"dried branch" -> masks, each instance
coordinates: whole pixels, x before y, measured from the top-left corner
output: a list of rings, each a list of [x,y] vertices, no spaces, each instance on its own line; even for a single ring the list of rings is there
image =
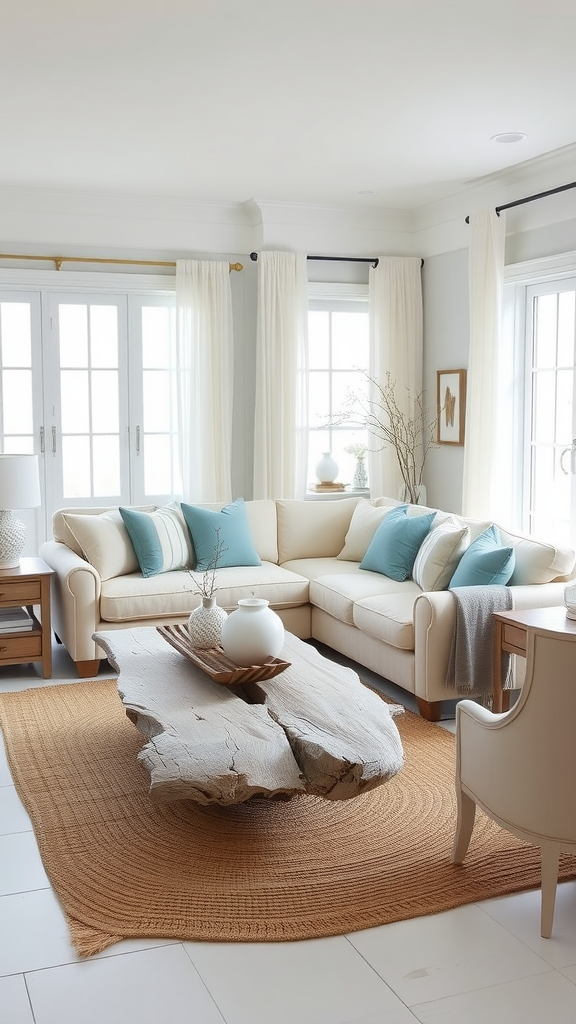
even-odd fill
[[[193,570],[188,570],[190,576],[192,580],[192,591],[202,597],[211,598],[217,590],[216,581],[216,574],[219,561],[223,553],[228,550],[221,539],[220,534],[220,527],[215,529],[216,542],[214,550],[214,555],[203,572],[200,584],[194,574]]]
[[[436,438],[438,415],[428,421],[423,391],[412,397],[410,390],[406,389],[408,408],[413,410],[411,415],[401,408],[396,397],[397,382],[391,376],[390,372],[386,372],[386,383],[382,384],[364,370],[373,398],[351,393],[344,412],[339,418],[340,422],[357,420],[375,439],[381,442],[380,447],[369,450],[379,451],[388,446],[394,450],[406,492],[411,503],[417,502],[419,488],[422,483],[423,471],[428,451],[437,445]]]

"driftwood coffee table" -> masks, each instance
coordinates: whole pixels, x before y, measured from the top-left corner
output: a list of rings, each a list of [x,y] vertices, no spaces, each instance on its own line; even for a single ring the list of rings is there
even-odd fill
[[[231,688],[215,682],[170,645],[154,627],[98,632],[93,636],[119,674],[118,690],[127,714],[148,741],[138,755],[150,776],[150,797],[155,801],[194,800],[202,804],[235,804],[254,798],[286,798],[307,792],[333,800],[348,799],[384,783],[403,767],[403,751],[398,731],[385,701],[361,683],[355,672],[327,660],[310,645],[289,634],[280,658],[291,663],[282,673],[269,680]]]

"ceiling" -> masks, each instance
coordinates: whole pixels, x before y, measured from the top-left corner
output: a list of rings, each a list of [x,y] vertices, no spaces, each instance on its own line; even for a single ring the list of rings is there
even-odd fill
[[[572,0],[51,0],[20,0],[3,6],[0,40],[0,185],[63,189],[192,200],[240,203],[250,199],[322,205],[365,205],[407,210],[463,191],[471,181],[576,143],[576,3]],[[499,145],[490,137],[503,132],[527,133],[523,142]]]

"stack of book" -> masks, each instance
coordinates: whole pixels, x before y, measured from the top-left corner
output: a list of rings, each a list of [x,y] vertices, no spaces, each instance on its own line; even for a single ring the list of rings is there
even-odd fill
[[[12,607],[8,608],[0,609],[0,633],[6,633],[27,631],[33,629],[33,619],[25,607]]]
[[[334,482],[323,482],[321,483],[313,483],[308,486],[310,490],[318,493],[337,492],[342,492],[346,489],[344,483]]]

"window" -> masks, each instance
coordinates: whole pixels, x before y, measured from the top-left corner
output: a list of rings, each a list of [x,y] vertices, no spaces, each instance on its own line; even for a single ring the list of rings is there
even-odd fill
[[[350,417],[350,396],[367,394],[367,381],[365,373],[369,367],[369,323],[367,286],[310,285],[308,323],[309,365],[309,433],[308,478],[312,484],[317,480],[315,468],[323,453],[330,452],[339,466],[338,481],[346,485],[353,485],[356,462],[355,455],[346,449],[360,445],[368,448],[368,432]]]
[[[523,454],[516,460],[518,521],[525,531],[535,536],[547,536],[569,546],[576,545],[576,254],[567,254],[559,260],[544,261],[508,269],[508,274],[521,279],[507,288],[507,310],[515,328],[517,372],[515,376],[514,398],[516,429],[519,442],[515,449]]]
[[[40,454],[43,500],[32,529],[28,526],[30,552],[51,533],[51,519],[54,509],[69,505],[159,504],[181,492],[177,453],[177,418],[175,348],[175,300],[173,279],[131,275],[45,274],[35,276],[36,289],[29,289],[30,274],[0,273],[0,450],[6,452],[36,452]]]

